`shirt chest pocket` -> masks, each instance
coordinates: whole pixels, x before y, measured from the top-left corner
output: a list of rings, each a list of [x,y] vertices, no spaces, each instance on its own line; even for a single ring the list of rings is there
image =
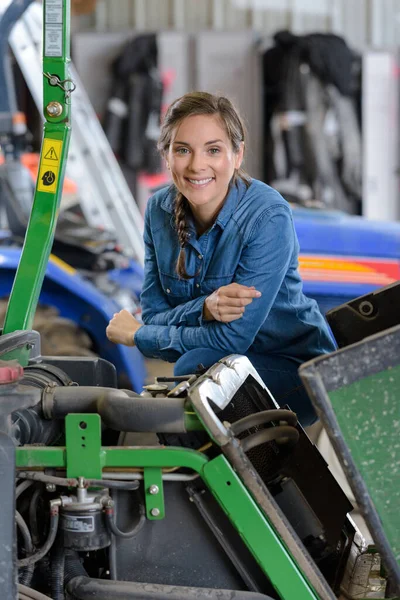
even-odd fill
[[[201,285],[201,289],[202,293],[208,295],[212,293],[219,288],[228,285],[233,282],[234,274],[231,275],[221,276],[214,276],[210,275],[205,277]]]
[[[160,272],[160,279],[163,290],[166,297],[171,305],[175,306],[189,300],[189,282],[183,279]]]

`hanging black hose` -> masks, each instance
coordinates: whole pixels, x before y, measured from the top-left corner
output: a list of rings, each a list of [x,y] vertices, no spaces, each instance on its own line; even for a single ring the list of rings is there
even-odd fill
[[[55,540],[57,533],[58,529],[59,517],[59,506],[51,503],[50,514],[50,526],[48,536],[45,542],[41,548],[34,554],[30,556],[23,559],[19,559],[17,562],[18,568],[29,566],[34,564],[43,558],[50,550]]]
[[[78,553],[75,551],[70,549],[66,549],[65,552],[64,582],[66,586],[73,578],[82,576],[85,577],[89,577],[82,563]]]
[[[16,523],[23,539],[24,545],[25,550],[27,554],[31,554],[33,551],[33,545],[30,533],[25,521],[21,515],[17,510],[15,516]]]
[[[117,526],[114,519],[114,512],[113,503],[109,502],[111,503],[105,508],[106,523],[110,531],[114,536],[122,538],[131,538],[137,535],[142,529],[144,525],[146,520],[145,513],[145,509],[143,504],[139,504],[139,519],[137,523],[132,530],[125,532],[121,531]]]
[[[41,497],[43,493],[43,487],[41,484],[37,484],[37,486],[32,495],[29,506],[29,525],[33,544],[36,545],[40,542],[39,528],[37,518],[37,514],[38,504]]]
[[[34,548],[31,536],[29,529],[20,513],[17,510],[15,514],[16,523],[21,535],[23,540],[23,544],[25,551],[28,556],[33,554]],[[33,576],[34,569],[34,565],[30,565],[20,570],[19,577],[19,581],[21,584],[28,585],[30,584]]]
[[[54,545],[51,560],[51,595],[53,600],[64,600],[64,584],[65,562],[65,549],[63,543],[62,536],[59,535]]]

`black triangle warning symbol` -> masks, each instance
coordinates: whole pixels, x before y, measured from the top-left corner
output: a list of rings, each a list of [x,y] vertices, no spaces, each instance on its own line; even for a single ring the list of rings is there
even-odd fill
[[[52,146],[48,151],[44,157],[44,159],[49,160],[53,160],[58,161],[58,157],[55,150],[53,146]]]

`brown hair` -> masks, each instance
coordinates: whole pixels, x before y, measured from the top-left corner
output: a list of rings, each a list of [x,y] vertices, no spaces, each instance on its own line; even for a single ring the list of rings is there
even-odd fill
[[[158,149],[165,157],[171,144],[173,131],[186,117],[198,115],[217,115],[222,121],[235,153],[239,152],[241,143],[245,142],[246,132],[242,119],[232,103],[228,98],[211,94],[206,92],[191,92],[177,99],[169,106],[162,123],[161,132],[158,143]],[[187,199],[177,190],[175,201],[175,223],[181,249],[177,261],[176,270],[179,276],[186,279],[194,277],[186,272],[185,261],[185,247],[188,241],[187,213],[189,209]],[[238,169],[233,176],[233,183],[240,177],[249,187],[250,178],[243,169]]]

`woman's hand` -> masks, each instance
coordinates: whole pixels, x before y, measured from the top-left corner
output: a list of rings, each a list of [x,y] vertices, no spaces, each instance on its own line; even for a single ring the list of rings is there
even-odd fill
[[[107,338],[112,342],[129,346],[134,346],[134,336],[136,332],[142,325],[130,312],[123,308],[119,313],[115,313],[106,329]]]
[[[239,319],[243,315],[246,306],[252,302],[254,298],[261,298],[261,292],[257,291],[254,286],[250,287],[236,283],[232,283],[226,286],[222,286],[205,299],[203,313],[204,320],[215,320],[227,323]]]

